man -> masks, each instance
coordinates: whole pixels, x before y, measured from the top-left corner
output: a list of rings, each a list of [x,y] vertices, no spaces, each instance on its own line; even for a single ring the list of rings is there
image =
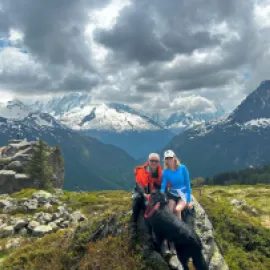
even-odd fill
[[[132,236],[136,238],[137,228],[137,222],[141,211],[146,209],[145,202],[149,194],[155,189],[160,189],[161,185],[162,172],[162,168],[160,164],[160,158],[159,154],[155,153],[151,153],[148,158],[148,161],[143,165],[136,167],[134,171],[136,184],[132,197],[133,201],[132,210]]]

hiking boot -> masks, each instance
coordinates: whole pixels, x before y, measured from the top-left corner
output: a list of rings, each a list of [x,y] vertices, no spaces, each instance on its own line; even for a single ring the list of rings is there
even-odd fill
[[[171,253],[168,247],[168,244],[164,244],[164,242],[161,246],[161,253],[163,256],[167,255]]]

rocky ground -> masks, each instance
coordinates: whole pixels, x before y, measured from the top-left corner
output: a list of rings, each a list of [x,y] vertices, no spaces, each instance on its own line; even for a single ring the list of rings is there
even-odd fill
[[[62,190],[57,190],[55,195],[45,191],[39,191],[32,194],[31,198],[21,198],[19,199],[13,198],[6,194],[0,196],[0,210],[3,214],[0,214],[0,237],[7,237],[15,235],[19,235],[23,236],[29,234],[33,236],[41,237],[49,233],[56,231],[61,228],[66,228],[87,218],[78,211],[72,211],[68,206],[59,199],[63,194]]]
[[[102,245],[97,249],[107,254],[113,252],[108,250],[108,246],[116,241],[123,249],[115,245],[112,257],[120,256],[117,266],[130,260],[131,269],[183,269],[175,255],[164,258],[150,248],[144,224],[141,219],[141,240],[135,254],[127,248],[130,244],[129,235],[129,221],[131,213],[131,193],[118,191],[107,192],[73,193],[56,189],[53,193],[42,191],[26,190],[10,195],[5,194],[0,196],[0,237],[0,257],[5,258],[4,266],[9,269],[22,267],[20,262],[24,256],[35,257],[34,252],[26,246],[31,242],[31,247],[37,243],[38,239],[44,244],[38,244],[38,250],[43,248],[39,246],[47,245],[55,247],[58,243],[59,239],[46,242],[55,235],[62,234],[69,240],[62,245],[63,251],[72,250],[73,254],[77,250],[83,250],[83,255],[81,254],[79,259],[72,256],[65,262],[76,269],[93,269],[88,266],[96,263],[103,265],[100,269],[115,269],[105,267],[113,262],[100,258],[94,247],[91,252],[95,254],[95,260],[87,254],[90,242],[94,246]],[[205,212],[194,198],[196,213],[195,229],[202,239],[204,247],[203,251],[211,269],[223,270],[228,268],[220,253],[213,236],[213,227]],[[41,269],[39,264],[34,266],[29,263],[25,266]],[[139,268],[145,265],[149,268]],[[70,269],[61,267],[56,269]],[[121,269],[130,269],[125,266]],[[39,256],[36,260],[42,260]]]
[[[130,249],[129,223],[131,212],[131,193],[122,191],[82,192],[69,192],[56,189],[51,193],[30,189],[8,195],[4,194],[0,196],[0,269],[38,269],[45,270],[53,269],[57,270],[64,269],[80,270],[93,269],[124,269],[133,270],[153,269],[157,270],[174,269],[182,269],[175,255],[163,257],[151,249],[143,222],[140,221],[140,240],[134,249]],[[235,186],[233,187],[203,187],[200,192],[194,189],[194,194],[198,201],[194,199],[196,213],[195,228],[203,243],[203,252],[209,264],[209,269],[237,269],[264,270],[269,269],[270,263],[269,259],[270,233],[265,220],[269,213],[269,186]]]

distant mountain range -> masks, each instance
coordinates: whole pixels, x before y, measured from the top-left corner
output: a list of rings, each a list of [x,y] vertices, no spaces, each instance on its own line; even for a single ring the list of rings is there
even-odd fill
[[[117,103],[99,103],[92,100],[91,95],[76,93],[72,93],[61,97],[53,98],[47,102],[37,102],[31,105],[32,110],[36,111],[47,112],[53,116],[63,124],[85,135],[97,138],[104,143],[115,145],[123,149],[128,153],[135,158],[139,158],[146,155],[150,152],[157,151],[163,147],[172,139],[174,135],[179,133],[192,126],[200,124],[210,119],[214,119],[224,114],[221,106],[217,107],[216,113],[208,114],[195,113],[193,114],[181,112],[172,114],[168,118],[156,119],[155,115],[150,115],[144,112],[138,111],[126,105]]]
[[[126,152],[116,146],[108,145],[102,143],[96,139],[87,136],[83,136],[67,127],[47,113],[31,112],[30,108],[26,106],[18,100],[15,100],[6,104],[0,104],[0,146],[6,145],[9,139],[13,139],[19,137],[20,139],[27,138],[27,140],[36,140],[40,137],[46,141],[50,145],[54,145],[59,144],[65,159],[65,182],[64,189],[74,190],[78,188],[86,190],[119,189],[130,189],[133,184],[133,180],[124,173],[132,170],[135,165],[135,160],[129,156]]]
[[[192,177],[201,176],[212,176],[217,173],[230,170],[235,170],[250,167],[255,167],[270,163],[270,80],[261,83],[259,87],[252,93],[227,117],[220,118],[219,120],[210,121],[198,126],[190,128],[186,131],[174,137],[172,140],[164,149],[172,148],[189,168]]]

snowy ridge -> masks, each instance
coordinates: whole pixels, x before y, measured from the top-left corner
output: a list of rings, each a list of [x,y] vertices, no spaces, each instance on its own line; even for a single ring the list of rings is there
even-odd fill
[[[13,101],[9,101],[6,103],[0,103],[0,117],[1,117],[12,120],[21,120],[28,116],[31,111],[31,109],[18,100],[11,100]]]
[[[80,108],[78,107],[67,112],[58,118],[60,122],[75,130],[109,130],[119,132],[134,130],[157,130],[161,128],[142,117],[138,115],[125,111],[114,109],[103,103],[101,104],[93,104]]]
[[[94,101],[88,94],[75,93],[71,93],[61,97],[53,98],[46,103],[37,102],[31,105],[32,109],[49,113],[66,126],[75,130],[80,130],[112,131],[118,133],[128,131],[149,131],[163,130],[164,126],[158,123],[148,116],[141,113],[126,105],[117,103],[106,103]]]
[[[270,126],[270,118],[260,118],[258,119],[254,119],[243,124],[244,127],[248,127],[253,126],[265,128]]]

